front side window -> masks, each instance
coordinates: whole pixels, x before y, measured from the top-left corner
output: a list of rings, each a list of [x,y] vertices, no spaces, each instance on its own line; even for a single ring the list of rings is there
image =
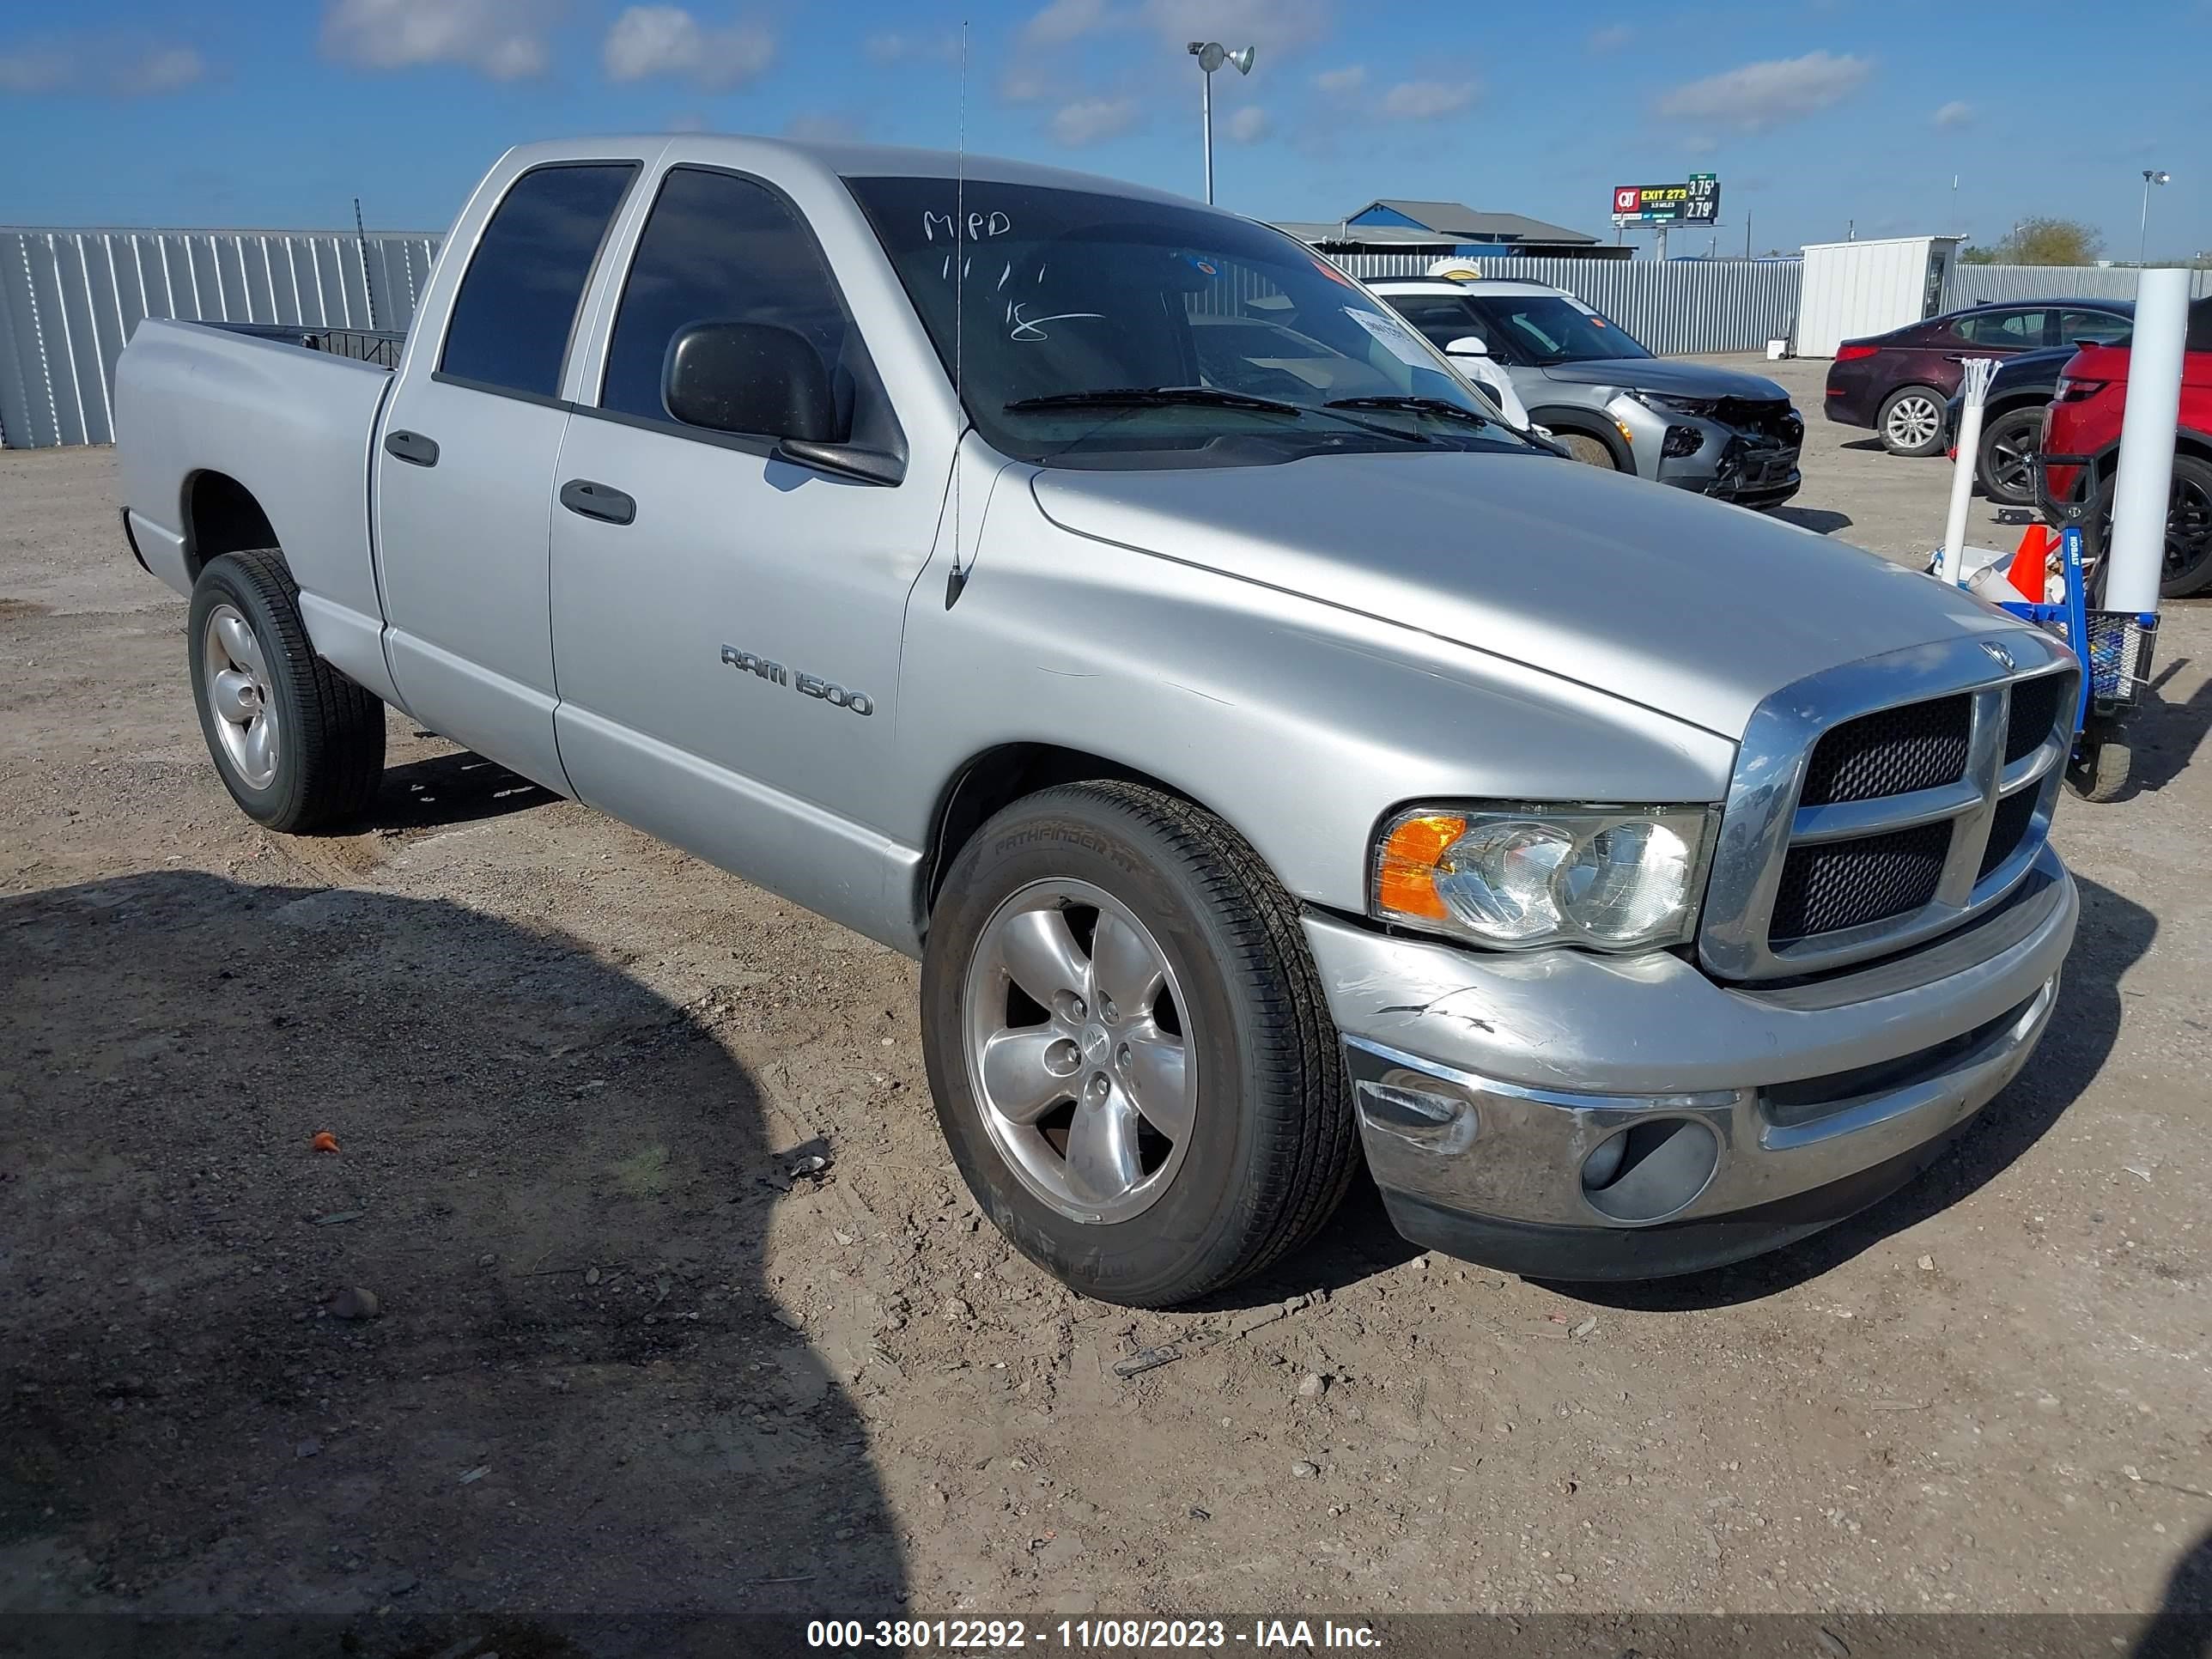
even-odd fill
[[[455,299],[439,366],[441,373],[489,387],[549,398],[556,397],[576,313],[609,224],[637,167],[631,162],[551,165],[524,173],[509,189],[483,229]]]
[[[763,323],[800,335],[817,353],[836,401],[839,440],[850,434],[855,379],[851,360],[860,347],[811,232],[782,198],[755,180],[701,168],[678,167],[668,173],[641,235],[612,328],[601,399],[605,410],[655,421],[673,420],[664,399],[664,374],[672,344],[683,331],[700,323]]]
[[[1001,453],[1048,465],[1085,467],[1266,465],[1341,451],[1486,447],[1530,452],[1428,344],[1365,290],[1295,240],[1255,222],[1196,208],[1082,191],[944,177],[848,179],[980,432]]]
[[[1540,366],[1573,362],[1649,357],[1651,354],[1607,319],[1578,301],[1559,295],[1535,295],[1528,296],[1488,295],[1474,302],[1491,320],[1492,326],[1483,331],[1495,350],[1501,346],[1514,361]]]

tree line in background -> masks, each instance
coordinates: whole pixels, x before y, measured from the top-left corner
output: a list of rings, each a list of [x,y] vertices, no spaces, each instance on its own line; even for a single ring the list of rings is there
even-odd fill
[[[2105,246],[2103,236],[2087,223],[2063,217],[2036,216],[2020,220],[2007,236],[1990,246],[1966,246],[1959,254],[1960,262],[1969,264],[2013,264],[2042,266],[2085,266],[2097,264]],[[2212,256],[2201,254],[2186,264],[2201,266],[2212,263]],[[2113,261],[2117,264],[2133,265],[2135,261]]]

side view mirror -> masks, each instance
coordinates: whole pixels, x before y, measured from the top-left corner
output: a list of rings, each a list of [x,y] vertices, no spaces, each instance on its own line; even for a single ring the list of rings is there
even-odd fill
[[[683,330],[672,338],[664,366],[662,392],[666,410],[679,422],[719,431],[823,443],[835,439],[835,400],[827,371],[813,346],[794,331],[772,325],[732,322],[702,322]]]
[[[836,399],[829,374],[817,350],[799,332],[778,325],[738,322],[701,322],[682,331],[672,341],[664,366],[661,396],[668,412],[676,421],[705,428],[775,440],[775,458],[878,485],[896,485],[905,476],[904,456],[837,441]]]
[[[1447,343],[1444,349],[1447,356],[1486,357],[1491,355],[1486,340],[1481,336],[1468,335],[1453,339]]]

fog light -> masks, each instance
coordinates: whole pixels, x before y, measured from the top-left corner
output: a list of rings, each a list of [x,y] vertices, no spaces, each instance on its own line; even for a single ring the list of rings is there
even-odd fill
[[[1670,425],[1666,431],[1662,444],[1662,456],[1668,458],[1681,458],[1694,454],[1702,444],[1702,436],[1698,428],[1683,425]]]
[[[1680,1212],[1700,1194],[1717,1170],[1720,1152],[1719,1140],[1710,1127],[1698,1119],[1647,1119],[1614,1134],[1593,1151],[1584,1161],[1580,1176],[1584,1199],[1601,1214],[1623,1222],[1653,1222]]]

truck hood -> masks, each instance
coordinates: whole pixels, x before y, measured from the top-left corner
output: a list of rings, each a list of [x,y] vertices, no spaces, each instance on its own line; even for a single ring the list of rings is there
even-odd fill
[[[1276,465],[1145,471],[1039,471],[1031,488],[1047,520],[1075,533],[1198,566],[1390,621],[1610,693],[1735,739],[1767,694],[1820,670],[1889,650],[2015,626],[2003,613],[1875,556],[1733,506],[1544,455],[1453,452],[1322,456]]]
[[[1787,400],[1787,392],[1775,381],[1762,376],[1701,364],[1656,358],[1627,358],[1566,362],[1546,366],[1542,371],[1548,379],[1564,383],[1632,387],[1677,397],[1708,398],[1730,398],[1751,400]]]

